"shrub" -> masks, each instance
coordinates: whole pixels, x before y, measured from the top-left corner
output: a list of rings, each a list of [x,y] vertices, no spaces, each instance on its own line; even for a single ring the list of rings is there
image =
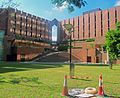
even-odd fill
[[[68,45],[59,45],[58,48],[59,51],[67,51],[68,49]]]

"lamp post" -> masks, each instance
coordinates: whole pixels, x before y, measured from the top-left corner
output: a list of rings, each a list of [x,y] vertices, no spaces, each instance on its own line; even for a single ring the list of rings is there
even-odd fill
[[[72,65],[72,41],[71,37],[73,26],[72,24],[65,24],[64,26],[67,31],[69,32],[70,42],[70,76],[74,76],[74,67],[75,67],[73,63]]]

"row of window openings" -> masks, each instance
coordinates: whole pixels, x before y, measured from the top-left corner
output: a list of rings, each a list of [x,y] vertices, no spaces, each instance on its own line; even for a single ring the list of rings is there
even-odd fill
[[[20,17],[20,22],[22,22],[22,17]],[[25,18],[27,24],[27,21],[28,17],[25,17]],[[14,18],[16,22],[16,12],[15,14],[15,17]],[[34,20],[33,22],[31,18],[31,23],[34,22]],[[36,21],[35,19],[36,23],[38,22],[37,18]],[[41,22],[43,22],[42,20]],[[39,22],[40,22],[40,21],[39,20]],[[44,22],[44,24],[45,24],[45,23]]]
[[[22,31],[22,23],[20,21],[20,31]],[[16,28],[16,20],[15,22],[15,26],[14,24],[15,27],[13,28],[15,32]],[[33,28],[33,27],[32,23],[31,26],[31,32]],[[38,31],[37,28],[37,23],[36,26],[36,33]],[[26,25],[26,32],[27,30],[27,23]],[[46,28],[46,27],[45,26],[45,28]],[[40,31],[41,33],[41,30]],[[44,30],[44,32],[45,32],[45,31]]]
[[[37,33],[36,31],[36,35],[40,34],[38,35],[41,35],[39,37],[43,36],[42,35],[41,33],[43,31],[40,31],[40,33]],[[20,36],[22,32],[22,29],[20,29]],[[32,38],[33,33],[32,35],[33,32],[30,33],[30,34]],[[16,30],[14,27],[13,31],[14,29],[14,34]],[[44,33],[44,35],[45,37],[47,33]],[[26,37],[27,35],[27,29],[26,31]],[[45,31],[44,30],[44,32],[45,32]]]
[[[103,23],[102,23],[102,13],[101,13],[101,36],[103,36]],[[85,29],[84,26],[85,24],[84,24],[84,17],[83,17],[83,37],[84,37],[84,31],[85,31]],[[110,29],[110,25],[109,25],[109,13],[108,13],[108,31]],[[96,37],[96,15],[95,15],[95,37]],[[89,21],[89,37],[90,37],[90,16],[88,21]],[[115,15],[115,24],[117,22],[117,15]],[[78,32],[79,32],[79,18],[78,18]],[[74,25],[74,19],[73,19],[73,25]],[[74,38],[74,32],[73,32],[73,38]],[[79,33],[78,33],[78,37],[79,37]],[[73,30],[74,31],[74,30]]]

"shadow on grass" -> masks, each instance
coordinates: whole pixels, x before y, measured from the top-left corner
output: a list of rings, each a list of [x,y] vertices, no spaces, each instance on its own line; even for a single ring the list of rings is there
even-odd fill
[[[107,64],[74,64],[77,66],[102,66],[100,67],[104,66],[102,67],[106,66],[110,66]]]
[[[8,81],[4,80],[7,79],[5,77],[1,77],[0,79],[0,83],[4,83],[15,84],[24,86],[33,87],[39,87],[44,86],[52,90],[54,90],[53,87],[50,86],[44,83],[39,81],[39,77],[30,77],[32,78],[26,77],[22,77],[18,78],[14,77],[10,78],[10,80]]]
[[[14,63],[10,62],[3,62],[1,63],[0,64],[0,73],[14,72],[19,71],[24,71],[36,69],[41,69],[54,68],[63,67],[63,65],[59,64],[49,64],[51,65],[47,64],[37,64],[23,63],[19,63],[15,62],[17,63],[13,62]]]

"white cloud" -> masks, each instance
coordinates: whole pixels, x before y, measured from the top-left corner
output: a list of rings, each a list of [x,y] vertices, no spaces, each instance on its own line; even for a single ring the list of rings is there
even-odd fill
[[[49,16],[53,14],[53,12],[51,11],[45,11],[45,14]]]
[[[68,4],[66,1],[64,2],[63,3],[61,7],[54,7],[53,10],[60,10],[60,11],[66,8]]]
[[[120,6],[120,1],[117,1],[115,4],[115,6]]]
[[[57,36],[52,36],[52,41],[57,41]]]

